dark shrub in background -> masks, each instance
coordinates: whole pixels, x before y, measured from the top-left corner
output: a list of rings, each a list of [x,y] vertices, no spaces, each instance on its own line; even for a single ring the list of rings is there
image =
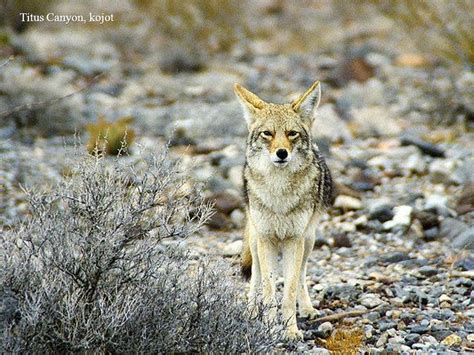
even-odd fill
[[[31,216],[25,223],[3,235],[4,259],[1,275],[1,291],[3,307],[3,350],[10,352],[46,353],[55,352],[105,353],[170,352],[208,352],[231,353],[268,350],[274,343],[276,335],[256,317],[251,318],[230,269],[221,263],[210,260],[193,260],[175,240],[194,234],[209,216],[211,212],[178,164],[171,162],[164,155],[142,159],[138,165],[89,156],[80,158],[72,177],[65,180],[48,193],[30,192]]]

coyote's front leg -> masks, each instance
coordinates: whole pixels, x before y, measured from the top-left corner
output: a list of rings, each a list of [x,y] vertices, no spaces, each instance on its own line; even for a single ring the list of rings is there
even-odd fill
[[[263,302],[266,307],[268,307],[267,311],[268,319],[271,323],[275,322],[277,313],[275,296],[276,288],[275,284],[276,280],[278,250],[277,246],[268,238],[257,235],[257,247],[258,259],[260,266],[261,281],[263,297]]]
[[[297,288],[300,280],[301,264],[302,266],[304,247],[304,238],[291,238],[283,241],[282,248],[284,279],[284,290],[282,304],[282,313],[284,322],[286,322],[286,338],[290,340],[299,340],[303,338],[303,333],[297,328],[296,313],[296,304]]]

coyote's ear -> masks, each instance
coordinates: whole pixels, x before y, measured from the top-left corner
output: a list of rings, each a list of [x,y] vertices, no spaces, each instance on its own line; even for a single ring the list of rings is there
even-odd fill
[[[266,103],[256,95],[249,91],[239,84],[234,84],[234,91],[242,107],[244,112],[244,116],[249,126],[253,123],[254,119],[254,113],[259,110],[263,108]]]
[[[299,113],[302,117],[311,121],[313,120],[313,114],[314,110],[318,107],[321,99],[321,86],[319,81],[316,81],[307,91],[291,103],[291,106],[295,112]]]

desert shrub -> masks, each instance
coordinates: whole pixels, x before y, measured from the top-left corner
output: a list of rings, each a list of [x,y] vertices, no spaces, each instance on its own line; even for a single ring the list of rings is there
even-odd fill
[[[78,94],[62,99],[67,94],[77,92],[77,89],[71,83],[73,73],[67,71],[45,76],[38,70],[31,67],[23,67],[17,63],[9,63],[0,68],[0,113],[2,122],[13,122],[19,128],[32,129],[45,136],[57,134],[72,133],[84,124],[82,115],[83,101],[82,95]]]
[[[359,13],[359,7],[365,8],[369,7],[374,11],[383,15],[393,21],[397,29],[405,33],[419,50],[431,56],[437,57],[452,63],[460,63],[468,67],[472,67],[474,60],[474,34],[472,30],[472,14],[474,10],[474,2],[466,0],[420,0],[416,1],[408,0],[359,0],[350,2],[346,1],[335,0],[338,9],[344,12]]]
[[[249,317],[236,282],[232,278],[233,270],[212,260],[195,260],[180,247],[179,240],[196,232],[210,215],[211,209],[204,202],[198,189],[192,185],[178,163],[171,162],[164,155],[144,158],[135,166],[120,160],[113,163],[99,155],[82,157],[70,177],[64,180],[50,192],[29,192],[31,219],[2,235],[4,262],[1,273],[1,301],[8,311],[3,311],[3,351],[18,353],[134,353],[209,352],[230,353],[265,350],[274,343],[274,334],[257,318]]]
[[[104,117],[101,115],[96,123],[90,123],[86,125],[87,130],[89,134],[89,140],[87,146],[88,153],[105,153],[113,155],[119,155],[125,146],[128,150],[131,146],[135,138],[135,131],[129,127],[133,121],[133,117],[127,116],[128,117],[123,117],[114,122],[107,122]]]
[[[248,4],[246,0],[194,0],[190,1],[170,0],[157,1],[145,0],[133,0],[138,8],[151,18],[155,27],[174,48],[178,45],[191,55],[197,53],[201,54],[216,51],[229,51],[241,39],[245,36],[248,31],[247,17],[245,14]]]

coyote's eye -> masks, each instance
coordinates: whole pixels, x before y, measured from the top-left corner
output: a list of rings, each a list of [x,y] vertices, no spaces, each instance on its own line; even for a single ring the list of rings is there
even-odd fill
[[[288,132],[288,137],[293,138],[297,136],[298,136],[299,133],[293,130],[292,130]]]
[[[270,131],[266,130],[266,131],[261,132],[261,134],[263,137],[268,138],[272,137],[272,133]]]

